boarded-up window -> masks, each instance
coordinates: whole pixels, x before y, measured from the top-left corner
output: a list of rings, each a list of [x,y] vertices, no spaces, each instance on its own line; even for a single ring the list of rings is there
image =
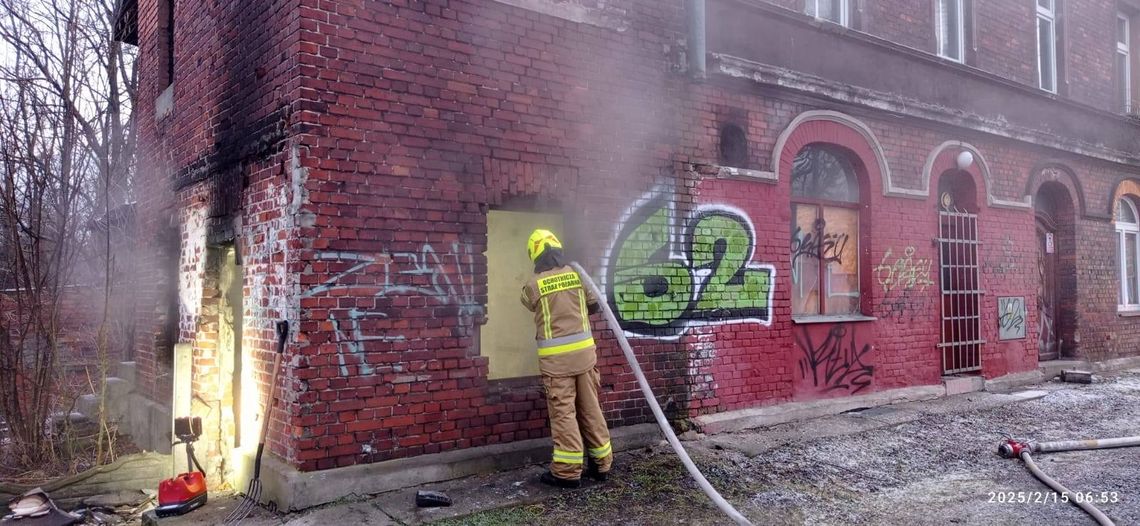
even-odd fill
[[[562,236],[562,219],[561,215],[495,210],[488,213],[487,273],[488,287],[487,323],[481,330],[480,350],[482,355],[489,357],[489,380],[539,375],[538,360],[535,344],[535,328],[534,315],[521,304],[520,297],[523,284],[533,276],[533,264],[527,255],[526,240],[535,228],[546,228]]]
[[[793,162],[792,185],[792,228],[791,249],[793,315],[856,314],[860,309],[860,288],[858,257],[860,188],[853,166],[843,153],[821,146],[811,145],[802,149]]]

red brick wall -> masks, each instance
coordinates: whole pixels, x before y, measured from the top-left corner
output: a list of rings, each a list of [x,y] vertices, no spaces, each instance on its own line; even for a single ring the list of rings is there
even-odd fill
[[[1121,173],[1109,166],[1100,165],[1090,167],[1095,177],[1080,177],[1077,182],[1084,188],[1088,213],[1099,213],[1104,219],[1093,221],[1083,218],[1077,222],[1077,253],[1083,255],[1079,259],[1077,271],[1078,306],[1078,327],[1084,329],[1080,334],[1079,353],[1092,359],[1104,359],[1133,355],[1140,340],[1140,324],[1136,323],[1137,318],[1117,315],[1117,305],[1119,298],[1119,257],[1116,246],[1118,242],[1111,219],[1115,199],[1124,194],[1136,196],[1140,179],[1135,172]],[[1084,257],[1085,254],[1101,254],[1096,257]]]
[[[977,54],[977,67],[983,70],[1035,88],[1038,84],[1037,67],[1036,16],[1033,2],[995,0],[991,1],[974,1]]]
[[[937,53],[936,40],[935,13],[934,8],[936,0],[915,1],[911,0],[879,0],[871,1],[863,0],[862,5],[862,14],[858,28],[861,31],[888,39],[896,43],[931,53]]]
[[[290,163],[289,136],[297,137],[309,118],[295,94],[300,21],[297,1],[285,0],[266,3],[176,2],[174,99],[169,114],[159,119],[155,105],[163,89],[156,0],[140,1],[139,67],[141,79],[137,106],[140,140],[137,194],[139,244],[135,251],[138,303],[136,357],[140,391],[159,402],[170,403],[173,342],[166,337],[167,325],[177,323],[174,339],[193,344],[193,394],[214,411],[208,432],[217,432],[221,387],[230,378],[220,378],[217,348],[218,324],[216,278],[207,264],[207,247],[228,244],[239,246],[244,272],[244,348],[253,353],[258,381],[256,392],[265,393],[274,344],[273,321],[297,315],[288,313],[286,266],[290,233],[291,178],[297,171]],[[210,443],[211,471],[225,461],[218,444]],[[273,433],[272,447],[284,456],[287,434]],[[178,321],[169,320],[168,303],[177,302]],[[290,399],[288,381],[277,398]],[[274,420],[288,421],[280,411]],[[178,292],[170,293],[174,281]]]
[[[1122,101],[1117,100],[1114,82],[1114,64],[1116,44],[1116,21],[1117,9],[1115,3],[1091,0],[1060,0],[1059,4],[1063,6],[1063,30],[1066,54],[1065,61],[1067,88],[1067,96],[1080,102],[1115,113],[1120,113]]]
[[[263,364],[271,357],[272,321],[285,316],[296,323],[278,421],[271,433],[271,450],[302,470],[314,470],[545,436],[548,432],[538,379],[489,381],[478,341],[487,301],[486,222],[485,211],[501,206],[563,213],[567,250],[611,291],[620,241],[641,208],[659,198],[671,209],[675,234],[705,211],[718,211],[747,233],[751,256],[747,271],[773,273],[767,313],[667,306],[677,316],[668,327],[637,331],[633,343],[660,400],[675,417],[938,382],[940,313],[936,206],[939,175],[952,168],[958,147],[945,147],[927,172],[927,160],[946,141],[968,142],[982,155],[970,170],[981,211],[983,375],[993,377],[1036,367],[1036,245],[1032,210],[989,206],[989,197],[1016,202],[1030,192],[1042,162],[1054,162],[1077,174],[1066,186],[1076,204],[1075,230],[1077,287],[1072,329],[1078,355],[1097,359],[1129,354],[1140,338],[1129,319],[1116,317],[1111,225],[1102,218],[1118,179],[1138,170],[940,124],[893,117],[798,94],[714,79],[694,83],[682,72],[682,5],[637,1],[614,2],[623,30],[566,20],[490,1],[300,1],[259,7],[188,7],[180,34],[174,115],[157,124],[143,111],[144,166],[155,184],[140,204],[151,232],[159,232],[172,208],[181,220],[184,294],[181,335],[196,344],[198,389],[222,380],[210,372],[210,289],[200,251],[233,229],[243,256],[246,288],[246,344]],[[790,317],[790,162],[799,146],[818,141],[844,146],[862,169],[865,199],[859,255],[865,310],[876,321],[798,325]],[[1031,3],[978,2],[979,66],[1019,82],[1036,85]],[[718,130],[730,120],[748,132],[748,170],[769,171],[779,135],[805,110],[839,111],[866,125],[870,140],[851,125],[813,120],[795,130],[774,183],[717,178]],[[607,328],[595,319],[603,381],[602,406],[613,426],[649,421],[648,410]],[[845,385],[822,384],[801,366],[807,339],[817,343],[839,334],[861,361]],[[866,29],[919,45],[923,31],[904,26],[908,16],[925,25],[926,2],[869,14]],[[999,343],[995,302],[1003,295],[1026,297],[1027,338]],[[897,188],[930,190],[921,198],[885,197],[876,141]],[[928,274],[929,283],[899,284],[890,272],[899,264]],[[674,246],[671,260],[700,275],[685,246]],[[145,3],[141,15],[144,71],[152,35]],[[158,190],[181,180],[177,199]],[[144,82],[142,101],[154,100],[156,89]],[[152,374],[160,369],[153,359],[142,368]],[[238,31],[267,25],[276,31]],[[1009,20],[1027,20],[1010,31]]]
[[[751,168],[766,169],[776,134],[809,105],[712,88],[689,87],[667,72],[670,62],[657,51],[666,47],[657,19],[631,17],[641,41],[499,5],[468,12],[464,4],[451,4],[458,26],[446,9],[424,26],[430,5],[393,6],[358,17],[357,24],[389,23],[383,50],[358,55],[352,43],[330,38],[330,48],[305,59],[338,72],[301,81],[321,98],[330,117],[310,153],[321,160],[308,175],[315,225],[301,234],[313,264],[302,274],[302,306],[303,331],[314,346],[299,361],[303,392],[294,421],[301,436],[294,461],[305,470],[363,462],[359,447],[368,442],[380,451],[375,460],[545,435],[541,398],[533,381],[487,382],[484,359],[477,355],[477,328],[485,293],[482,263],[483,209],[519,200],[567,214],[570,249],[591,268],[614,264],[605,258],[621,212],[642,197],[669,194],[681,216],[703,205],[735,205],[758,226],[754,263],[776,266],[773,324],[727,323],[687,331],[678,338],[634,340],[662,398],[690,414],[847,393],[804,387],[794,326],[788,317],[787,208],[764,203],[787,203],[787,176],[777,185],[704,181],[686,163],[709,164],[716,159],[716,131],[728,113],[739,122],[742,109],[750,136]],[[914,258],[931,260],[933,285],[909,294],[870,287],[871,312],[884,319],[851,326],[861,345],[870,345],[871,384],[859,392],[939,381],[937,253],[930,243],[935,233],[937,172],[926,200],[884,198],[878,177],[868,181],[871,204],[869,271],[887,256],[914,246]],[[1003,239],[1003,245],[983,249],[983,260],[1000,259],[1007,265],[982,268],[987,291],[983,302],[984,374],[989,377],[1030,369],[1037,363],[1034,330],[1035,250],[1031,212],[982,207],[982,237]],[[935,147],[959,134],[865,118],[883,144],[897,186],[918,186],[926,159]],[[990,189],[977,172],[978,203],[987,203],[986,190],[1005,200],[1020,200],[1035,156],[1024,147],[969,137],[992,161]],[[607,416],[617,425],[646,420],[645,410],[610,340],[601,344]],[[997,343],[996,297],[1005,294],[1027,296],[1027,339]],[[387,292],[401,286],[444,285],[419,298]],[[312,179],[338,181],[337,193],[322,193]],[[312,13],[319,23],[343,23],[338,13]],[[677,100],[686,111],[669,114],[662,108]],[[652,190],[654,181],[676,185],[676,190]],[[348,295],[334,300],[329,284]],[[668,131],[683,123],[679,138]]]
[[[565,240],[573,256],[595,271],[616,217],[629,205],[626,196],[648,191],[657,177],[672,171],[669,147],[676,121],[669,107],[678,78],[665,71],[663,49],[675,41],[680,9],[625,2],[633,27],[621,33],[486,2],[368,4],[344,2],[304,12],[302,62],[302,96],[323,114],[306,155],[315,162],[306,184],[313,226],[301,229],[301,330],[309,344],[301,350],[296,372],[302,383],[292,423],[299,445],[290,458],[303,469],[320,469],[362,462],[361,444],[372,444],[379,460],[546,435],[539,381],[487,382],[486,360],[478,355],[478,326],[486,304],[485,209],[520,202],[566,214]],[[616,422],[632,423],[650,418],[611,340],[601,344],[604,411]],[[684,352],[675,342],[642,346],[644,364],[664,399],[673,394],[675,412],[685,408]]]
[[[1058,0],[1058,33],[1062,41],[1057,52],[1062,69],[1058,73],[1058,89],[1061,96],[1102,110],[1120,113],[1119,102],[1115,98],[1113,62],[1116,3],[1102,0]],[[1035,3],[1027,0],[965,0],[973,6],[973,44],[977,46],[976,53],[969,51],[971,41],[967,35],[967,55],[971,57],[969,65],[1027,86],[1038,87]],[[856,17],[853,28],[886,40],[933,54],[937,53],[935,35],[935,11],[937,0],[887,0],[865,1],[851,0]],[[804,0],[766,0],[771,4],[799,12],[803,12]]]

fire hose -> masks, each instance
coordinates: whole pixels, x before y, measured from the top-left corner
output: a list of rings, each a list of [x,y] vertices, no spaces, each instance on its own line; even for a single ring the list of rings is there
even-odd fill
[[[1006,458],[1020,458],[1035,477],[1055,491],[1066,496],[1075,494],[1040,470],[1032,458],[1032,452],[1052,452],[1103,449],[1122,447],[1140,446],[1140,437],[1130,437],[1084,440],[1044,442],[1035,442],[1018,440],[1006,435],[1005,441],[999,445],[998,454]],[[1114,526],[1113,522],[1100,510],[1087,500],[1071,497],[1068,501],[1078,506],[1096,520],[1100,526]]]
[[[1064,441],[1044,442],[1034,444],[1033,450],[1041,452],[1049,452],[1081,450],[1104,449],[1122,447],[1140,446],[1140,437],[1124,437],[1118,438]]]
[[[720,510],[741,526],[752,526],[752,523],[723,498],[698,469],[681,444],[659,405],[629,344],[615,316],[598,288],[591,278],[578,263],[572,261],[571,266],[578,273],[586,287],[598,298],[608,325],[617,340],[652,411],[661,430],[689,473],[704,492]]]

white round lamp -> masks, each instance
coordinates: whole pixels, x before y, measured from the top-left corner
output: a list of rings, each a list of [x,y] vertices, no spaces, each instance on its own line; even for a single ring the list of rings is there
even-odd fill
[[[964,150],[959,153],[956,159],[956,164],[958,169],[964,171],[968,169],[973,164],[974,160],[973,154],[969,151]]]

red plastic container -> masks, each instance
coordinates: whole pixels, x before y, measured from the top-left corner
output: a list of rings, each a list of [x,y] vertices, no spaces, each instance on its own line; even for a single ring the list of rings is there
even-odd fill
[[[159,505],[156,509],[156,515],[163,517],[184,514],[204,505],[207,501],[207,490],[205,478],[202,473],[196,471],[181,474],[173,478],[161,481],[159,485],[158,497]]]

